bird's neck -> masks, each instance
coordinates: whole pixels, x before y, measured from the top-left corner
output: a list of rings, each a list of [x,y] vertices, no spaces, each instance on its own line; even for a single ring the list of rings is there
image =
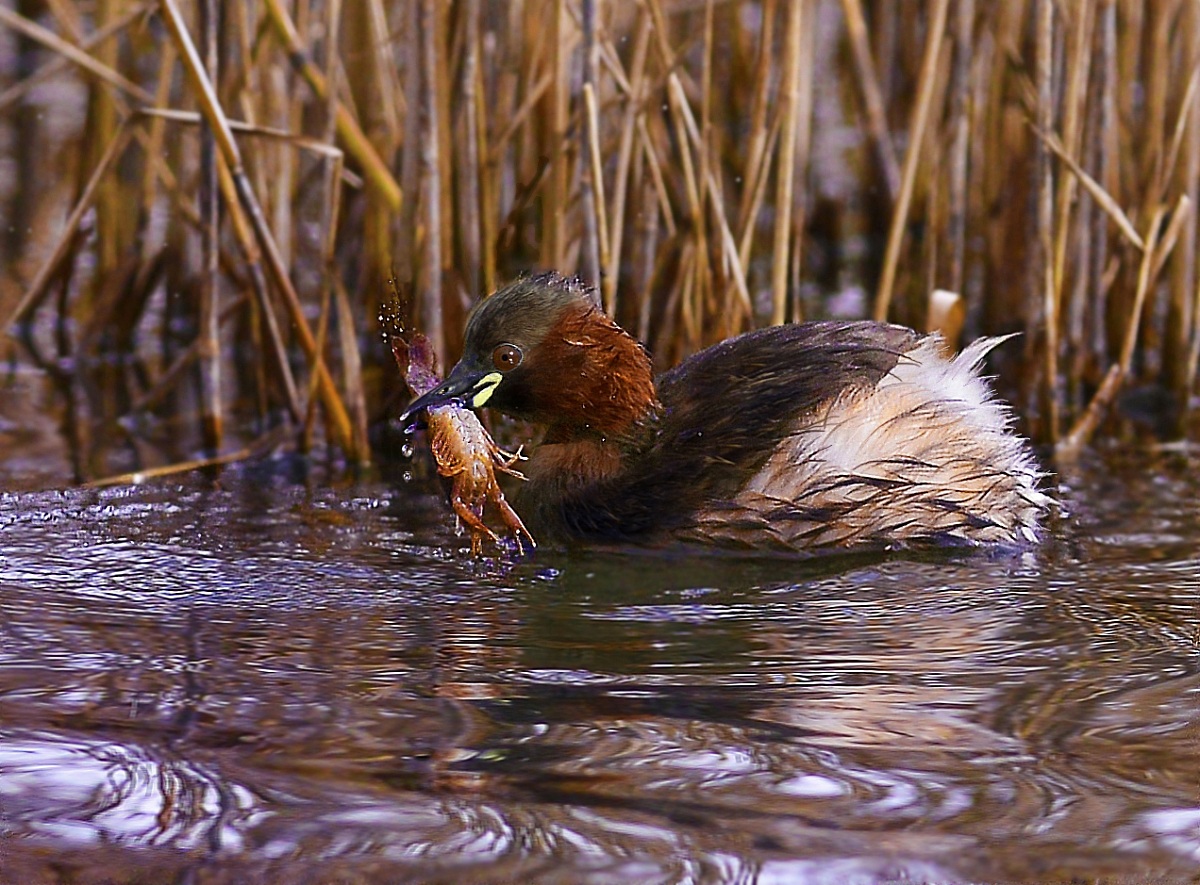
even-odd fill
[[[589,305],[564,317],[556,326],[541,355],[549,364],[563,367],[561,382],[552,393],[544,413],[548,427],[544,443],[557,445],[579,443],[602,447],[625,446],[642,437],[645,426],[655,418],[660,408],[654,383],[651,360],[638,342],[601,311]]]

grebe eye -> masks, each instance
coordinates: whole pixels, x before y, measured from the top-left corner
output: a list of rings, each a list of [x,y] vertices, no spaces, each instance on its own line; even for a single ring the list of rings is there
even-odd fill
[[[495,368],[503,372],[508,371],[520,365],[523,359],[523,353],[520,348],[512,344],[504,343],[497,346],[493,351],[492,358]]]

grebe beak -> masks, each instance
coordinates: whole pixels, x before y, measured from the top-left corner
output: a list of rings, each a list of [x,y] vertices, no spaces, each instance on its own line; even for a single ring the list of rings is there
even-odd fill
[[[503,376],[498,371],[484,372],[459,362],[442,384],[414,400],[405,410],[398,420],[402,425],[421,411],[454,402],[458,402],[473,410],[481,408],[487,403]]]

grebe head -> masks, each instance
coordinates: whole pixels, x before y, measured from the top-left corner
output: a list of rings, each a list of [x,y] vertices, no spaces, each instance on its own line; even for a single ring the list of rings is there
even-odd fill
[[[422,410],[456,400],[475,410],[487,406],[538,423],[605,433],[619,432],[644,417],[656,404],[650,360],[637,342],[600,310],[592,290],[579,281],[552,272],[519,279],[478,304],[468,318],[462,358],[441,385],[415,401],[405,410],[402,421]]]

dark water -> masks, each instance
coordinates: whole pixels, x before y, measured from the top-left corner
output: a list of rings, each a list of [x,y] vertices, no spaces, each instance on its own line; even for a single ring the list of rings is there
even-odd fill
[[[1200,882],[1200,457],[1143,453],[1136,457],[1093,459],[1061,479],[1067,511],[1046,547],[1026,556],[802,563],[679,555],[544,552],[518,565],[467,561],[440,500],[418,485],[331,481],[292,459],[114,489],[0,495],[0,880],[6,883],[567,883]]]

